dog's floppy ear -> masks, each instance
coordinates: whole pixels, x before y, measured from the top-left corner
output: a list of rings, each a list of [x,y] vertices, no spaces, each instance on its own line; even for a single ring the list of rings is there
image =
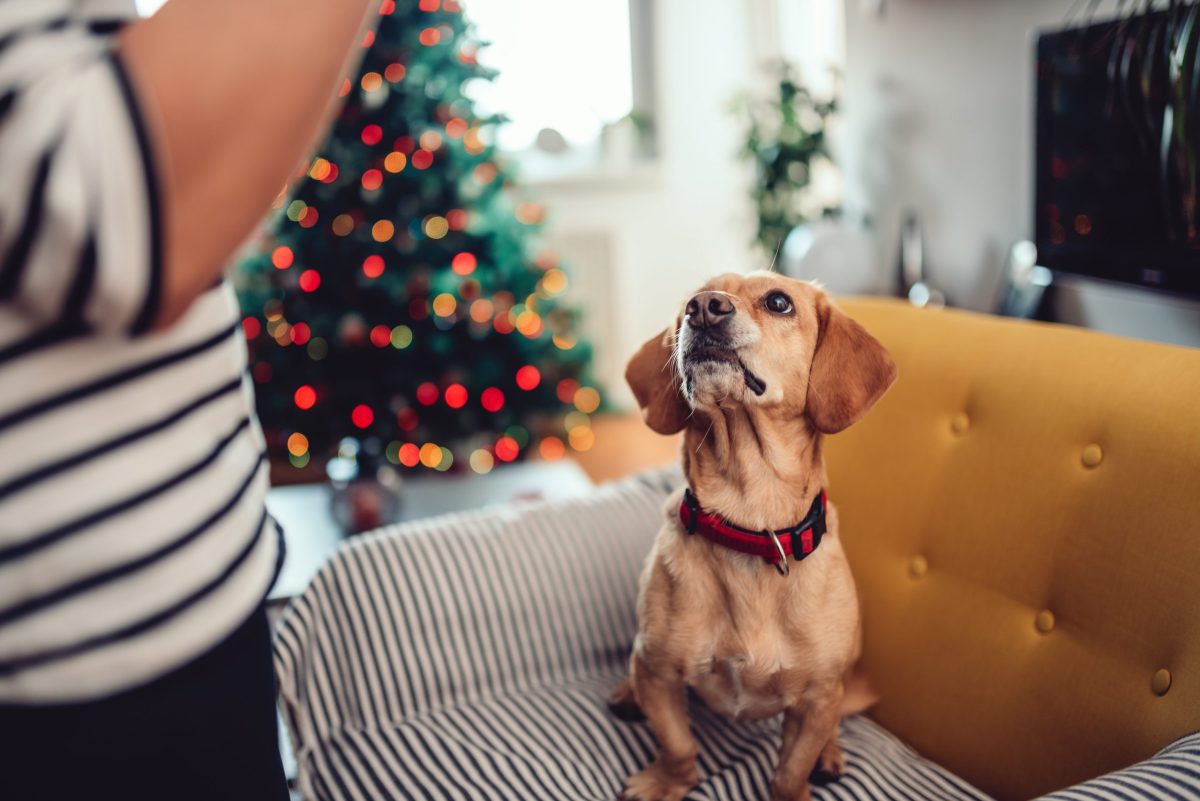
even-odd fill
[[[644,421],[653,430],[661,434],[670,435],[682,430],[691,412],[682,394],[680,382],[673,355],[675,329],[668,328],[645,343],[631,359],[626,368],[625,377],[642,411]]]
[[[884,347],[859,324],[833,305],[827,298],[819,300],[820,333],[810,372],[806,403],[806,413],[817,430],[827,434],[836,433],[859,421],[882,396],[896,379],[898,368]]]

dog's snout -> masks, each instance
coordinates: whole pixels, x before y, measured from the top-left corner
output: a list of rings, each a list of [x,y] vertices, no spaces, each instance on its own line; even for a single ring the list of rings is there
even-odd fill
[[[685,309],[688,324],[694,328],[700,329],[718,326],[734,314],[735,309],[732,302],[725,294],[712,291],[706,291],[697,294],[689,301]]]

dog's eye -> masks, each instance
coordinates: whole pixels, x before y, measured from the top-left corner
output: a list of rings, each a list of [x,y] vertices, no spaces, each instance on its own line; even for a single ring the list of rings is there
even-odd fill
[[[765,308],[772,313],[781,314],[785,314],[790,313],[793,309],[793,303],[789,296],[781,292],[772,292],[766,296],[764,302]]]

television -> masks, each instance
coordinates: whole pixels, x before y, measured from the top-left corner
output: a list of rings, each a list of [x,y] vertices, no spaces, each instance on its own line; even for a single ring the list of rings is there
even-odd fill
[[[1135,14],[1128,18],[1038,34],[1036,44],[1035,240],[1040,264],[1055,271],[1200,297],[1200,227],[1197,197],[1200,178],[1200,57],[1195,56],[1196,38],[1184,23],[1194,6],[1186,5],[1174,10]],[[1184,61],[1188,75],[1170,67],[1170,51],[1182,39],[1193,55]]]

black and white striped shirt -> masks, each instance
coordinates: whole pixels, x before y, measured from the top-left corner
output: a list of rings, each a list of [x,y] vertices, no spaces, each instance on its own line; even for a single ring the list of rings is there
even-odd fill
[[[268,482],[262,438],[255,417],[236,300],[227,281],[210,289],[168,330],[150,331],[159,301],[163,247],[157,183],[147,129],[110,35],[133,13],[132,0],[0,0],[0,358],[0,703],[62,702],[99,697],[151,680],[196,657],[226,636],[263,601],[281,557],[278,532],[263,506]]]

